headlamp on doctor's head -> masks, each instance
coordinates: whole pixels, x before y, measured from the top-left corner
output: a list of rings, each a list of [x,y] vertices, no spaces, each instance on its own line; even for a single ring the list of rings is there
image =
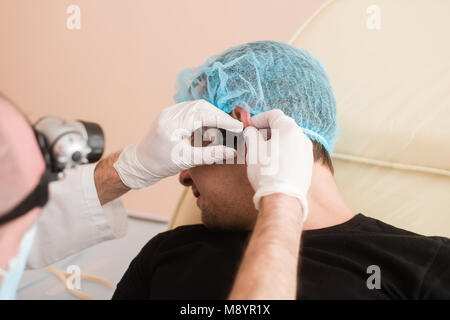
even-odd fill
[[[42,207],[48,202],[49,196],[49,183],[64,177],[63,170],[75,167],[79,165],[97,162],[101,157],[104,150],[104,137],[102,129],[98,124],[90,122],[80,121],[67,122],[59,118],[53,117],[46,117],[40,119],[33,127],[36,137],[38,143],[46,164],[46,170],[43,174],[36,188],[20,203],[10,211],[0,217],[0,225],[10,221],[23,215],[36,207]]]

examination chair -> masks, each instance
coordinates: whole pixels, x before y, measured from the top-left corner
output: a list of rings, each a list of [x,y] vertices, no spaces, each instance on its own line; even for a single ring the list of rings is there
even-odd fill
[[[334,0],[326,3],[301,27],[289,42],[295,46],[305,49],[320,58],[327,68],[337,102],[338,119],[341,133],[333,155],[336,182],[345,200],[355,213],[362,213],[398,227],[425,235],[436,235],[450,237],[450,46],[449,38],[450,24],[450,1],[442,0],[427,1],[423,0]],[[190,188],[186,188],[169,224],[169,230],[181,225],[201,223],[200,214]]]

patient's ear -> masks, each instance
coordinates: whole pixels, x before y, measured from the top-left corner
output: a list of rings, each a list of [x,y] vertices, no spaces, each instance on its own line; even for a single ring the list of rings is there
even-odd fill
[[[242,122],[245,128],[249,126],[253,126],[253,124],[251,120],[251,116],[249,112],[246,110],[240,107],[236,107],[232,110],[231,115],[232,117]]]
[[[192,185],[192,178],[191,178],[189,170],[184,170],[179,173],[179,181],[182,185],[187,187]]]

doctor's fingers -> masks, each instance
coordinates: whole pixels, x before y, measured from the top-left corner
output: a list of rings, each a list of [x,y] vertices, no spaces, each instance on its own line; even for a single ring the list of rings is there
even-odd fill
[[[286,115],[279,109],[273,109],[256,115],[251,118],[253,125],[258,128],[267,128],[276,129],[280,130],[294,125],[297,126],[294,120],[290,117]]]
[[[241,132],[243,129],[243,123],[233,118],[229,115],[220,109],[209,103],[203,100],[202,100],[197,104],[194,116],[194,122],[196,123],[194,129],[195,130],[199,128],[199,124],[204,127],[212,127],[224,129],[233,132]]]
[[[257,164],[259,157],[259,150],[266,144],[271,143],[268,141],[266,141],[266,138],[262,131],[254,127],[248,127],[244,130],[243,134],[245,142],[246,150],[246,164]]]

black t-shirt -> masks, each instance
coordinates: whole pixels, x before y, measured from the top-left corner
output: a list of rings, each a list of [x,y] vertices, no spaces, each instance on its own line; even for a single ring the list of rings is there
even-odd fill
[[[304,231],[302,237],[299,275],[298,298],[303,299],[450,299],[450,239],[441,237],[427,237],[393,227],[378,220],[359,214],[350,220],[342,224],[322,229]],[[230,232],[209,230],[202,225],[189,225],[159,234],[149,241],[132,262],[117,287],[112,299],[226,299],[230,291],[250,234],[246,232]]]

